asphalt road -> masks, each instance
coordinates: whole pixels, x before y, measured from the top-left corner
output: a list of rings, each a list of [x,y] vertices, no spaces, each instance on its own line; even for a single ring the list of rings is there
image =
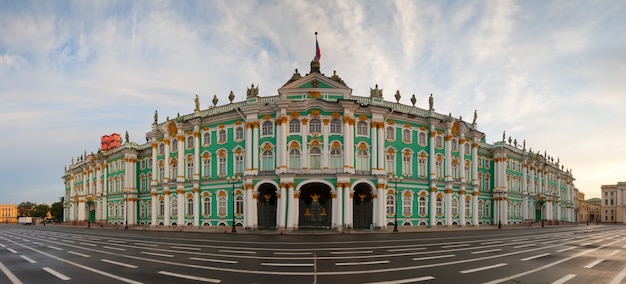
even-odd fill
[[[545,228],[405,233],[297,234],[282,235],[268,234],[244,234],[165,232],[48,226],[0,225],[0,283],[281,283],[524,283],[626,283],[626,226],[574,226]]]

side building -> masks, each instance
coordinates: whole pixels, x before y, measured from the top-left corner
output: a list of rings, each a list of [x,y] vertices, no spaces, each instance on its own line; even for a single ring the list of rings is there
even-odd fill
[[[182,226],[205,227],[238,225],[250,229],[292,230],[313,228],[333,230],[383,228],[392,225],[429,227],[434,226],[513,224],[544,219],[551,223],[574,222],[577,197],[572,174],[553,158],[527,149],[526,145],[503,135],[502,140],[489,145],[484,134],[478,130],[476,113],[472,122],[435,112],[433,96],[429,97],[429,109],[417,108],[413,97],[412,106],[399,103],[401,96],[399,90],[395,95],[396,102],[385,101],[377,85],[368,96],[353,96],[352,91],[336,73],[329,77],[321,73],[318,59],[313,59],[309,73],[303,76],[296,70],[275,96],[258,96],[259,88],[251,85],[243,102],[233,102],[235,95],[231,92],[230,103],[218,106],[217,96],[213,98],[213,106],[203,110],[196,95],[195,112],[160,121],[155,111],[153,127],[146,135],[148,143],[142,144],[127,141],[93,154],[84,154],[67,167],[63,176],[65,195],[65,221],[154,226]]]
[[[0,225],[1,223],[10,224],[17,224],[18,216],[17,204],[0,204]]]
[[[626,182],[618,182],[617,184],[609,185],[601,185],[601,192],[602,204],[601,202],[602,217],[601,222],[606,223],[626,223]]]

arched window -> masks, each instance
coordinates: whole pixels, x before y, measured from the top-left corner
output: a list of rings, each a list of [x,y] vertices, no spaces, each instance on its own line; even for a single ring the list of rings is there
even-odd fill
[[[387,216],[393,216],[395,213],[395,196],[393,195],[387,195],[386,202],[386,210]]]
[[[412,204],[411,197],[409,196],[404,196],[403,199],[403,216],[405,216],[407,217],[412,215]]]
[[[441,155],[437,155],[436,162],[435,160],[436,174],[436,178],[438,179],[442,179],[443,177],[443,158]]]
[[[479,200],[478,207],[478,218],[483,218],[484,214],[484,205],[482,199],[480,202]]]
[[[343,167],[343,163],[341,151],[339,148],[333,148],[330,153],[330,168],[333,169],[340,169]]]
[[[224,176],[228,174],[227,171],[227,159],[226,155],[220,155],[218,158],[218,176]]]
[[[357,122],[357,135],[363,136],[367,136],[368,134],[368,125],[366,121],[361,121]]]
[[[202,214],[206,216],[210,216],[211,214],[211,201],[210,197],[204,197],[203,200],[203,210]]]
[[[396,173],[395,160],[395,156],[396,156],[395,152],[391,151],[386,151],[385,158],[385,170],[387,173],[391,173],[395,174]]]
[[[268,171],[273,170],[275,169],[273,152],[270,150],[264,150],[262,154],[262,158],[261,171]]]
[[[174,161],[175,162],[170,165],[170,176],[169,174],[170,180],[176,180],[177,176],[177,165],[178,163]]]
[[[471,201],[470,199],[466,199],[465,202],[465,215],[466,217],[470,217],[471,215]]]
[[[175,217],[178,216],[178,204],[176,196],[171,199],[171,216]]]
[[[422,196],[419,199],[418,209],[419,211],[419,215],[423,217],[424,216],[426,216],[426,197]]]
[[[187,201],[186,214],[189,215],[193,215],[194,213],[194,202],[192,198],[188,198]]]
[[[204,132],[202,138],[203,136],[203,145],[209,145],[210,143],[210,132],[206,131],[208,132]]]
[[[227,133],[225,129],[220,129],[218,133],[218,143],[225,143],[227,139]]]
[[[441,216],[443,215],[443,211],[442,200],[441,198],[436,198],[436,214],[437,216]]]
[[[164,143],[160,143],[158,149],[158,155],[164,155],[164,151],[165,145]]]
[[[295,134],[300,133],[300,120],[296,119],[291,119],[289,125],[289,129],[290,133]]]
[[[203,158],[203,166],[202,171],[203,169],[202,175],[206,178],[211,176],[211,161],[210,157],[207,157]]]
[[[411,138],[411,130],[409,129],[403,129],[403,142],[408,143],[410,143],[412,139]]]
[[[319,147],[312,147],[310,150],[310,159],[309,161],[310,167],[308,168],[313,169],[321,169],[321,151]]]
[[[342,133],[342,125],[341,120],[335,118],[330,121],[330,133],[333,134],[338,134]]]
[[[420,131],[418,135],[418,144],[421,146],[425,146],[427,145],[426,138],[427,136],[425,132]]]
[[[227,213],[227,201],[225,196],[222,196],[218,197],[218,215],[223,216],[225,216]]]
[[[164,216],[165,208],[164,200],[160,200],[159,203],[159,211],[158,213],[160,217],[163,217]]]
[[[146,202],[146,208],[147,214],[146,214],[148,219],[151,219],[152,217],[152,200],[151,202],[150,200]]]
[[[235,202],[236,210],[235,214],[238,216],[244,215],[243,214],[243,197],[241,196],[236,196]]]
[[[486,210],[485,214],[486,218],[490,218],[491,214],[490,215],[491,211],[490,201],[487,201],[485,205],[485,212]]]
[[[194,162],[193,158],[189,157],[187,160],[186,177],[186,178],[190,180],[193,179],[194,175]]]
[[[309,132],[312,133],[321,133],[321,123],[320,119],[316,118],[314,118],[310,120],[309,125]]]
[[[393,141],[395,141],[395,128],[391,126],[388,126],[386,129],[386,140]]]
[[[189,149],[193,148],[194,146],[194,137],[192,136],[188,136],[186,139],[186,148]]]
[[[440,148],[439,149],[443,148],[443,139],[441,135],[437,135],[435,138],[435,144],[436,148]]]
[[[453,198],[451,201],[451,206],[452,216],[454,217],[458,216],[458,202],[456,198]]]
[[[412,174],[412,153],[408,152],[404,152],[402,156],[402,174],[405,176],[411,176]]]
[[[357,153],[356,160],[356,170],[361,171],[368,171],[370,166],[369,165],[369,159],[368,152],[364,149],[359,149]]]
[[[237,151],[234,155],[234,159],[235,163],[234,166],[235,166],[234,171],[235,175],[244,173],[244,157],[243,152],[237,153]]]
[[[464,151],[466,155],[471,154],[470,147],[470,143],[466,141],[463,145],[464,145]]]
[[[418,160],[418,174],[421,178],[425,178],[428,174],[427,169],[427,155],[421,155],[420,153]]]
[[[172,139],[171,142],[171,147],[170,152],[173,153],[177,152],[178,146],[178,140],[176,139]]]
[[[290,169],[294,169],[296,170],[301,169],[301,155],[299,150],[297,149],[291,149],[289,153],[289,167]]]
[[[454,139],[451,139],[451,147],[453,148],[451,148],[453,152],[457,152],[458,150],[458,143],[456,138],[452,138]]]
[[[272,136],[273,134],[273,125],[272,121],[264,121],[262,125],[262,136]]]
[[[237,126],[235,130],[235,140],[240,141],[244,139],[244,130],[242,126]]]

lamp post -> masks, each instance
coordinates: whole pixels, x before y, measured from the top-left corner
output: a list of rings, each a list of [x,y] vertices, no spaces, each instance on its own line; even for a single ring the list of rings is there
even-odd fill
[[[234,233],[236,233],[235,220],[235,210],[236,212],[235,203],[235,183],[237,183],[241,182],[241,178],[238,174],[237,176],[229,177],[226,178],[227,182],[232,184],[232,203],[233,207],[232,218],[232,228],[231,232]]]
[[[398,187],[398,182],[402,182],[403,178],[402,176],[398,177],[399,176],[393,176],[390,172],[389,179],[395,183],[395,187],[396,199],[395,205],[394,224],[394,228],[393,232],[398,232],[398,218],[397,220],[398,212],[398,205],[400,198]]]

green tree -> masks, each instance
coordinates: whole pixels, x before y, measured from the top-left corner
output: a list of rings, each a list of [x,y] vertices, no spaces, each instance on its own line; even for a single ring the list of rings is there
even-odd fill
[[[63,215],[64,211],[63,209],[64,197],[60,197],[60,201],[58,202],[56,202],[51,205],[50,212],[52,216],[53,220],[57,221],[58,222],[62,222],[63,220]]]
[[[35,208],[37,205],[36,203],[28,202],[22,202],[17,206],[18,212],[18,216],[30,217],[34,217],[33,214],[33,210],[34,212]]]
[[[40,217],[45,218],[50,210],[50,206],[44,203],[36,206],[35,209],[32,214],[33,217]]]

